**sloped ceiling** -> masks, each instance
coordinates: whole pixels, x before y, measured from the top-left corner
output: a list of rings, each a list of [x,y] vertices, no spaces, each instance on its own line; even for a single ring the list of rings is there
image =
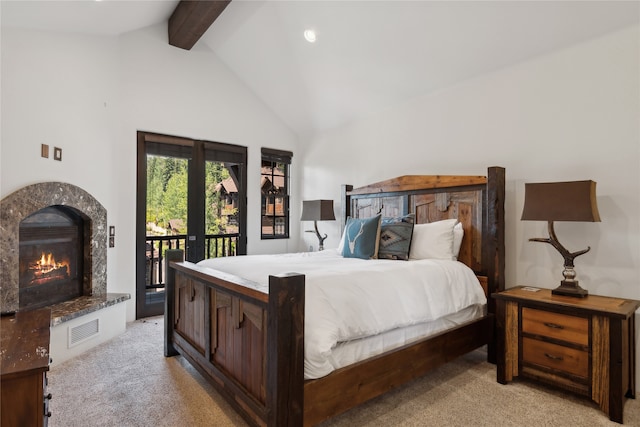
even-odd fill
[[[171,1],[105,0],[101,1],[85,0],[66,1],[48,0],[39,1],[13,0],[0,0],[0,10],[3,26],[15,27],[38,30],[75,33],[112,36],[168,21],[179,0]]]
[[[326,130],[380,111],[413,98],[504,67],[630,26],[640,23],[640,3],[635,1],[306,1],[253,1],[233,0],[197,44],[207,46],[295,132],[303,136]],[[19,2],[3,0],[2,25],[95,34],[114,35],[167,21],[178,1],[51,1]],[[317,32],[317,42],[309,43],[302,36],[306,28]]]

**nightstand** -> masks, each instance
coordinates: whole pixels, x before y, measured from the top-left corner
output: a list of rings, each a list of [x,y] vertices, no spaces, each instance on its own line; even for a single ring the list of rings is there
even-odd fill
[[[635,312],[640,306],[640,301],[592,295],[582,298],[552,295],[551,290],[531,287],[516,287],[492,295],[497,304],[497,381],[504,385],[516,377],[524,377],[561,388],[590,398],[615,422],[622,423],[625,397],[635,398]]]

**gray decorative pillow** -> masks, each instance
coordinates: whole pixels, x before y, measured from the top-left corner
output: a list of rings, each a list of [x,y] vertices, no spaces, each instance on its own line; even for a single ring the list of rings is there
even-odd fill
[[[348,258],[355,258],[368,259],[377,257],[380,232],[380,226],[381,214],[374,217],[362,219],[353,218],[349,217],[345,226],[345,230],[344,234],[345,240],[342,255]]]
[[[415,221],[415,214],[410,214],[405,216],[396,218],[383,218],[381,225],[380,241],[379,245],[378,258],[382,259],[403,260],[408,260]]]

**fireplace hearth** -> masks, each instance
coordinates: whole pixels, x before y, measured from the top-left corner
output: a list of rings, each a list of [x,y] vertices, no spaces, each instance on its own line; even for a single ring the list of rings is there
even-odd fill
[[[0,203],[0,312],[15,311],[70,302],[79,297],[88,297],[94,303],[107,295],[106,288],[107,219],[104,207],[92,196],[81,188],[69,184],[57,182],[47,182],[27,186],[5,197]]]

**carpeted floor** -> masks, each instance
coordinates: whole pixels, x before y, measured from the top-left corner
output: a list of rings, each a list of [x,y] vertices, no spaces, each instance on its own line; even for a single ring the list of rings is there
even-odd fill
[[[131,323],[124,334],[73,359],[52,367],[49,373],[49,390],[53,396],[50,405],[52,414],[50,427],[137,426],[247,426],[244,422],[199,374],[181,357],[164,358],[163,353],[163,318],[157,317]],[[396,390],[324,423],[322,427],[395,426],[589,426],[617,426],[593,404],[587,400],[524,381],[515,381],[507,385],[500,385],[495,380],[495,366],[487,363],[483,352],[478,350]],[[624,425],[640,427],[640,400],[629,399],[625,406]]]

